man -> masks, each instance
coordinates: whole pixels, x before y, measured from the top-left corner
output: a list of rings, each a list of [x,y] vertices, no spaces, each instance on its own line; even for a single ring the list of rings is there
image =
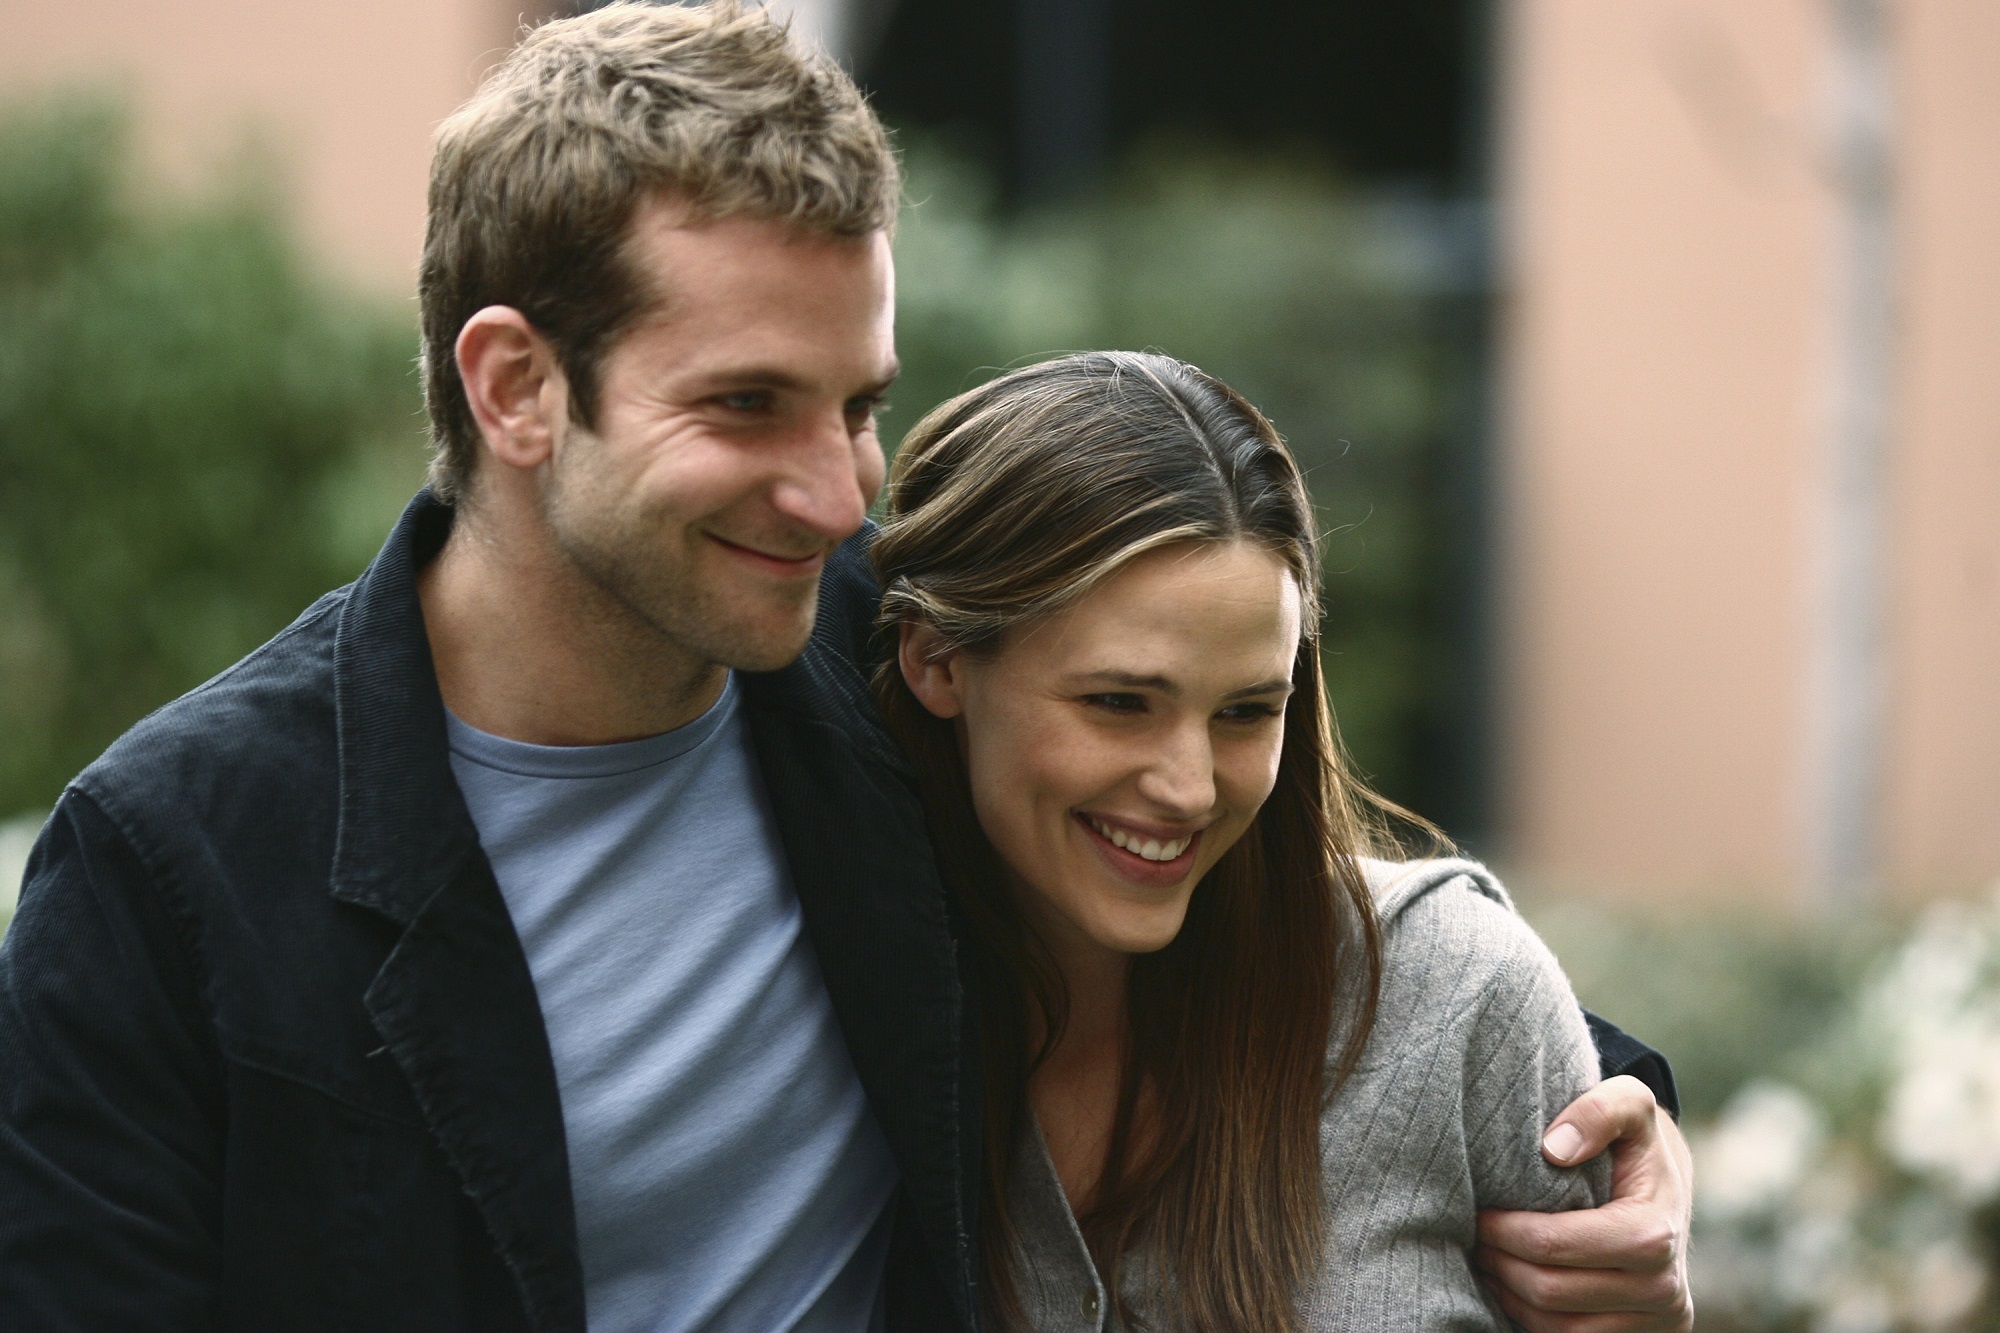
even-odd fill
[[[69,787],[39,843],[0,963],[0,1327],[479,1330],[688,1329],[971,1329],[975,1323],[977,1053],[945,908],[906,771],[871,714],[858,667],[872,595],[855,536],[883,474],[872,409],[894,375],[890,250],[899,179],[882,129],[837,67],[797,51],[757,10],[618,5],[535,32],[439,134],[421,287],[434,474],[370,569],[227,673],[142,722]],[[1572,1107],[1581,1157],[1622,1136],[1628,1163],[1663,1177],[1550,1237],[1490,1236],[1495,1275],[1533,1305],[1615,1308],[1642,1282],[1673,1274],[1680,1255],[1645,1250],[1685,1214],[1650,1096],[1628,1078]]]

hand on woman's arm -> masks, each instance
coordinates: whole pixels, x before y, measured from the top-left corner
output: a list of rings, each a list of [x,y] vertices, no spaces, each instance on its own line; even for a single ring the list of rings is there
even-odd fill
[[[1544,1139],[1544,1157],[1561,1166],[1583,1161],[1610,1147],[1614,1162],[1612,1199],[1600,1208],[1561,1213],[1486,1210],[1480,1214],[1476,1263],[1486,1273],[1508,1315],[1533,1333],[1686,1333],[1694,1323],[1686,1272],[1687,1235],[1692,1203],[1692,1168],[1687,1146],[1672,1118],[1656,1104],[1652,1091],[1635,1078],[1620,1075],[1597,1084],[1556,1117]]]

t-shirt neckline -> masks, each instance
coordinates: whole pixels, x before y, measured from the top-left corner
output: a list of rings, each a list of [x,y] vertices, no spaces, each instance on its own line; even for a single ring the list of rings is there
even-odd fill
[[[719,697],[702,715],[678,728],[649,737],[601,745],[551,746],[510,739],[476,728],[446,709],[448,747],[454,756],[481,767],[522,776],[556,778],[600,778],[637,772],[682,757],[707,742],[728,723],[737,710],[740,696],[734,672],[730,672]]]

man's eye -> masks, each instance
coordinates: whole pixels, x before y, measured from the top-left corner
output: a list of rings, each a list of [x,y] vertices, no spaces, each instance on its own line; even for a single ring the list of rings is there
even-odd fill
[[[1135,714],[1144,711],[1145,701],[1141,695],[1126,693],[1107,693],[1084,696],[1083,703],[1093,708],[1117,714]]]
[[[869,396],[849,400],[845,407],[846,414],[851,418],[873,420],[889,410],[889,404],[886,399],[874,396]]]
[[[732,412],[753,413],[768,409],[772,402],[772,395],[767,391],[740,391],[721,395],[715,400],[721,405]]]

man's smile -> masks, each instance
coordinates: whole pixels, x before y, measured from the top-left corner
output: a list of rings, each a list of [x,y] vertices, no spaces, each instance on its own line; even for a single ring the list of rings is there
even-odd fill
[[[816,575],[824,565],[829,552],[823,549],[802,556],[773,552],[730,540],[712,532],[703,534],[731,555],[768,572],[783,576],[797,577]]]

